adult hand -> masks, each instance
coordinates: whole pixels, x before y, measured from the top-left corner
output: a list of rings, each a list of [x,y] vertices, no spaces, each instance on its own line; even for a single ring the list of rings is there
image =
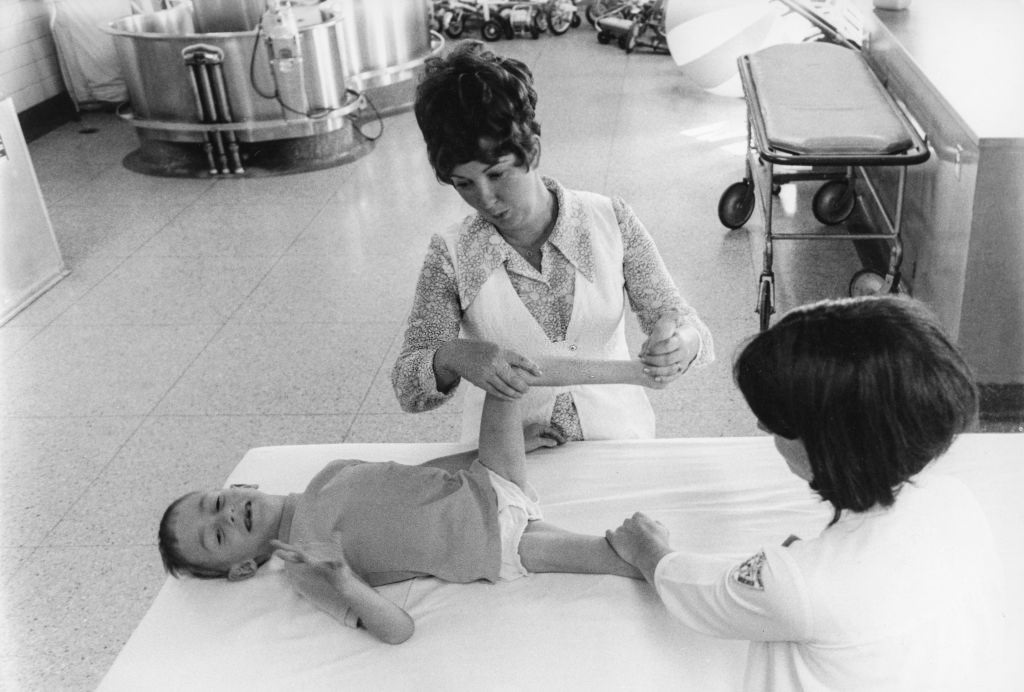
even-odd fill
[[[657,382],[666,384],[676,379],[687,370],[697,354],[700,340],[696,330],[689,326],[677,327],[674,313],[663,317],[656,322],[647,340],[643,343],[639,356],[645,367],[645,373]]]
[[[510,349],[505,349],[492,342],[456,339],[442,345],[436,352],[434,366],[440,383],[444,382],[453,385],[458,378],[464,378],[485,391],[502,400],[509,401],[521,398],[529,389],[529,385],[517,370],[521,369],[535,376],[541,376],[540,368],[531,360]]]
[[[669,533],[667,527],[639,511],[631,517],[626,519],[619,528],[606,531],[606,539],[616,553],[624,560],[637,568],[648,582],[653,583],[654,571],[659,561],[672,550],[669,543]]]

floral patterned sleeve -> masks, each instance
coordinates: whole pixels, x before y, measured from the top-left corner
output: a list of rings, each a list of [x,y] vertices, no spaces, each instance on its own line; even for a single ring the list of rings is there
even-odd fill
[[[695,310],[683,299],[670,274],[651,236],[631,208],[620,198],[612,198],[614,211],[623,237],[624,273],[627,295],[643,332],[649,335],[661,315],[673,311],[678,313],[677,326],[688,325],[694,327],[700,336],[700,349],[693,363],[696,368],[714,361],[713,339],[710,332]]]
[[[458,337],[461,323],[461,312],[454,266],[444,241],[436,234],[431,240],[419,277],[401,351],[391,373],[393,387],[402,410],[408,412],[419,412],[435,409],[454,396],[457,386],[446,393],[438,392],[433,364],[434,356],[440,345]]]

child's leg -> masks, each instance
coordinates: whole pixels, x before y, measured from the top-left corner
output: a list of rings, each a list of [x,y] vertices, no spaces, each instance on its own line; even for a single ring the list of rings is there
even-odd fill
[[[495,473],[522,487],[526,487],[525,447],[523,425],[519,411],[518,402],[501,400],[487,393],[484,403],[480,426],[479,455],[480,462]]]
[[[617,555],[603,536],[593,536],[573,533],[542,521],[530,521],[519,543],[519,555],[524,567],[531,572],[549,572],[599,574],[609,574],[642,580],[642,573]]]

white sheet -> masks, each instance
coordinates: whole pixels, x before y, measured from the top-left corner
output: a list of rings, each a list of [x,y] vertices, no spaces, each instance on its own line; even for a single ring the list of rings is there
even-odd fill
[[[416,634],[397,648],[378,642],[365,632],[344,628],[291,592],[271,563],[259,577],[242,583],[169,579],[101,684],[100,690],[224,689],[483,690],[737,690],[742,680],[747,643],[711,639],[686,629],[666,615],[652,589],[641,582],[609,576],[533,575],[511,583],[456,585],[425,578],[386,587],[381,591],[407,609],[416,621]],[[677,547],[746,556],[791,534],[816,536],[831,515],[800,480],[790,474],[768,437],[578,443],[530,455],[529,469],[548,520],[578,532],[601,533],[638,509],[648,512],[670,527]],[[1009,651],[1014,657],[1010,680],[1024,680],[1024,598],[1014,578],[1024,573],[1024,434],[963,435],[940,465],[972,487],[989,514],[998,545],[1003,549],[1008,588]],[[315,472],[335,457],[413,463],[465,448],[454,444],[354,444],[269,447],[250,449],[226,482],[258,482],[266,492],[300,492]]]

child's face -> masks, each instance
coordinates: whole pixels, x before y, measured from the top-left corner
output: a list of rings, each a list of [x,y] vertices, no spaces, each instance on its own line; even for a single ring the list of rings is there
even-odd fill
[[[225,572],[231,567],[252,559],[269,555],[272,551],[270,540],[278,538],[282,507],[281,498],[268,495],[247,487],[234,487],[207,492],[193,493],[181,501],[174,516],[174,530],[182,556],[191,564]]]

